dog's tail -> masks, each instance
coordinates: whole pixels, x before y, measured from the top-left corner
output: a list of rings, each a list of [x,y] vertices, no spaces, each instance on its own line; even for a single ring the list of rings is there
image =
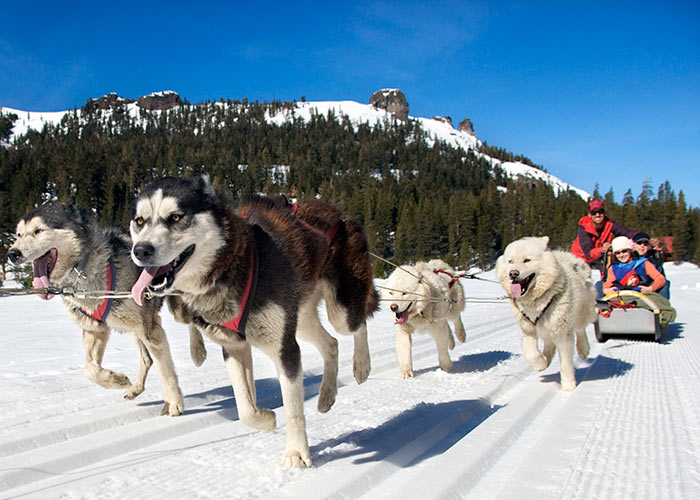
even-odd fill
[[[346,240],[344,247],[345,254],[343,259],[345,263],[346,272],[353,276],[357,282],[362,283],[364,287],[364,312],[366,317],[371,317],[379,308],[379,293],[374,285],[372,264],[369,255],[369,251],[367,239],[361,223],[355,217],[350,217],[342,221],[342,227]]]

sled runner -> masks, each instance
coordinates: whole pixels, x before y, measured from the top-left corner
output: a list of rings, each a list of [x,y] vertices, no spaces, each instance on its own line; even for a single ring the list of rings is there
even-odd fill
[[[667,324],[675,319],[675,315],[670,316],[664,311],[657,294],[649,295],[630,290],[622,290],[607,295],[597,302],[596,307],[598,314],[597,320],[594,324],[596,339],[601,343],[606,341],[609,335],[653,336],[654,341],[658,342],[662,332]]]

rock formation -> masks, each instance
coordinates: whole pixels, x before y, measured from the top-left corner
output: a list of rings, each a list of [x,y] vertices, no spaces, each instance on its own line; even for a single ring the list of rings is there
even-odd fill
[[[373,93],[370,99],[369,104],[379,109],[383,109],[392,114],[398,119],[405,121],[408,120],[409,105],[403,92],[398,89],[382,89]]]

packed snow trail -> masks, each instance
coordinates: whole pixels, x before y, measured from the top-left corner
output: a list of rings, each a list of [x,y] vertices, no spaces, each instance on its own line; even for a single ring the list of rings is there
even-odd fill
[[[164,311],[164,320],[185,400],[185,414],[175,418],[159,416],[162,402],[157,374],[150,374],[146,392],[134,401],[123,400],[119,391],[109,391],[89,382],[83,375],[80,331],[69,320],[59,301],[43,302],[33,297],[0,297],[0,381],[0,499],[245,498],[371,499],[382,498],[462,498],[687,499],[700,497],[700,342],[696,335],[700,324],[700,269],[689,264],[667,267],[678,317],[658,344],[630,338],[614,338],[603,344],[596,342],[590,327],[591,354],[586,362],[576,357],[578,388],[569,394],[560,390],[557,358],[545,372],[535,372],[522,357],[519,331],[506,304],[468,304],[463,316],[468,340],[452,350],[453,372],[441,372],[432,338],[414,335],[413,355],[415,379],[400,380],[394,350],[393,315],[381,310],[369,324],[372,375],[359,387],[352,376],[352,339],[339,335],[340,376],[337,402],[327,415],[315,412],[323,361],[309,344],[302,344],[305,381],[307,427],[314,468],[286,471],[279,464],[284,447],[284,426],[268,433],[253,430],[240,423],[219,348],[208,341],[208,360],[198,369],[189,361],[188,332]],[[279,388],[271,361],[254,350],[257,392],[261,407],[276,409],[278,424],[284,422]],[[112,335],[103,365],[134,375],[137,354],[127,335]],[[495,283],[468,281],[467,296],[497,297],[504,293]]]

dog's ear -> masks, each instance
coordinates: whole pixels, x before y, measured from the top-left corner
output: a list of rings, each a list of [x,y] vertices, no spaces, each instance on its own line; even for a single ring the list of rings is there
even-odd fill
[[[204,194],[212,197],[216,197],[216,192],[211,182],[210,174],[206,172],[201,172],[199,179],[199,187]]]
[[[543,250],[546,249],[547,249],[549,241],[549,236],[544,236],[540,238],[539,239],[542,245]]]

